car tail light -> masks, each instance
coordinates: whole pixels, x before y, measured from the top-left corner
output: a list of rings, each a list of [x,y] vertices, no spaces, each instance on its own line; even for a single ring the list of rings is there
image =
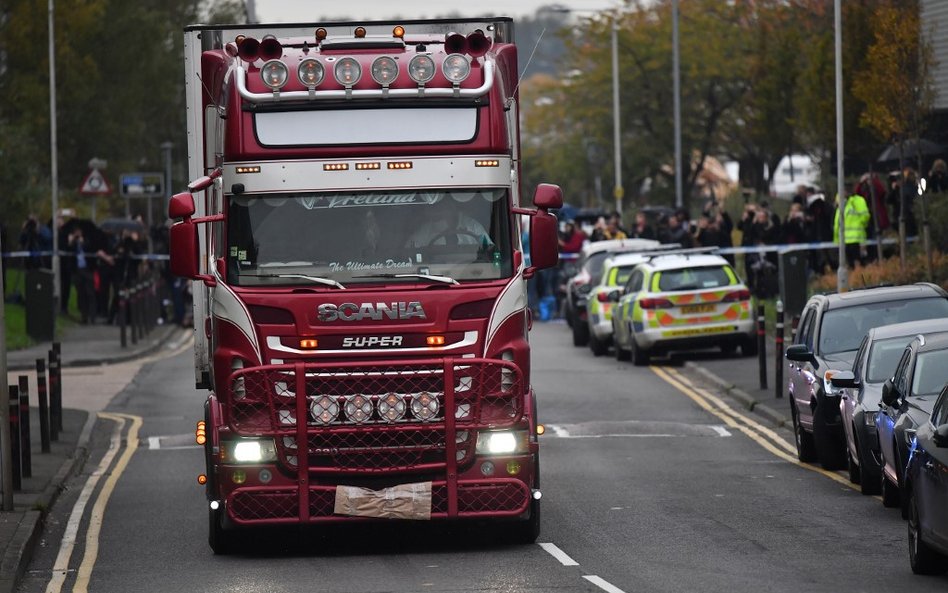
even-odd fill
[[[638,301],[641,308],[646,309],[656,309],[671,308],[675,306],[669,299],[663,298],[643,298]]]
[[[740,290],[731,292],[724,296],[721,302],[732,302],[747,301],[751,299],[751,292],[747,289]]]
[[[600,302],[605,303],[610,301],[609,297],[609,293],[601,292],[597,294],[597,300]]]

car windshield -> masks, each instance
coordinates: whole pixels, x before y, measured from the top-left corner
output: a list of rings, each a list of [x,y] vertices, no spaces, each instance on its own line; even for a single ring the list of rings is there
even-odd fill
[[[861,304],[838,309],[830,309],[822,316],[819,338],[819,354],[824,355],[848,352],[857,350],[863,337],[871,328],[883,325],[937,318],[948,317],[948,300],[940,297],[908,299]]]
[[[917,358],[912,384],[911,396],[934,395],[940,393],[948,378],[945,371],[948,367],[948,349],[920,353]]]
[[[731,278],[723,266],[716,267],[696,267],[662,271],[659,276],[658,285],[658,291],[663,292],[709,289],[731,285]]]
[[[432,283],[422,276],[438,276],[459,281],[482,281],[509,277],[513,270],[509,206],[506,189],[453,189],[417,191],[341,192],[283,195],[239,195],[229,197],[227,219],[227,260],[229,281],[238,285],[272,285],[378,282],[384,276],[398,275],[397,281]]]
[[[892,377],[906,345],[910,342],[914,335],[874,341],[869,352],[868,365],[865,381],[871,383],[880,383]]]

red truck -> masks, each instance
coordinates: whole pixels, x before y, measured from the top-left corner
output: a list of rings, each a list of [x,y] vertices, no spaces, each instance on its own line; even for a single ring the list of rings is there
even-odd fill
[[[533,542],[539,534],[539,459],[536,399],[530,384],[529,311],[524,283],[537,270],[557,262],[556,218],[548,211],[563,204],[559,187],[540,183],[528,208],[521,197],[517,57],[511,18],[295,25],[193,26],[184,30],[190,185],[169,204],[172,272],[193,280],[196,384],[210,392],[195,435],[206,451],[206,473],[201,475],[209,503],[209,542],[215,553],[227,553],[240,529],[259,525],[308,524],[361,520],[495,520],[513,541]],[[529,245],[522,245],[521,230],[529,230]]]

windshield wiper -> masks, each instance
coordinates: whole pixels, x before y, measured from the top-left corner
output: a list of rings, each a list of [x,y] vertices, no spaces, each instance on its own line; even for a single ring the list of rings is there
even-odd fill
[[[381,273],[379,274],[374,274],[355,276],[352,278],[392,278],[396,279],[401,278],[413,278],[427,280],[433,282],[455,285],[459,285],[459,282],[449,276],[414,273],[403,273],[399,274],[389,273]]]
[[[247,276],[256,277],[291,279],[302,279],[324,285],[330,286],[341,289],[345,289],[346,287],[337,281],[332,279],[302,274],[247,274]]]

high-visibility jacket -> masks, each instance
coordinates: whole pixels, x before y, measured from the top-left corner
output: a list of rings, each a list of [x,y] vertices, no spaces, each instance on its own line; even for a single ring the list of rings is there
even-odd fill
[[[871,215],[866,201],[860,194],[853,194],[847,198],[845,209],[844,228],[844,239],[846,244],[859,243],[864,242],[867,238],[867,230]],[[833,231],[833,241],[838,243],[839,237],[839,208],[837,208],[834,218]]]

